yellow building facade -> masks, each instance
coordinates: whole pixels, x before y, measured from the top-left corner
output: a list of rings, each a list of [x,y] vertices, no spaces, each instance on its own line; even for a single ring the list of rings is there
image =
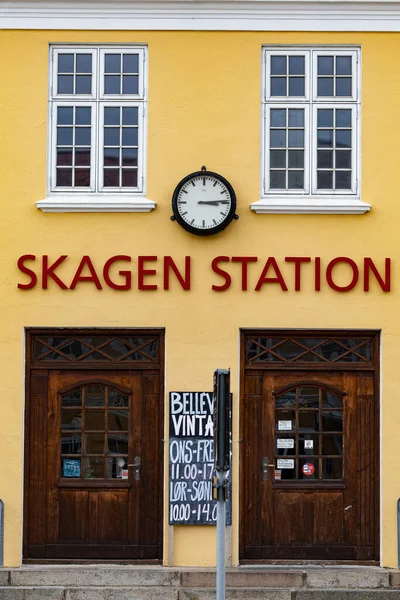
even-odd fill
[[[13,567],[25,560],[160,560],[164,565],[209,566],[215,565],[215,527],[206,525],[170,524],[170,393],[211,392],[214,369],[230,367],[233,417],[231,483],[232,522],[227,531],[230,564],[274,560],[345,561],[397,566],[397,443],[400,414],[396,393],[400,382],[397,355],[400,339],[397,258],[399,250],[397,145],[400,86],[396,57],[400,51],[400,36],[384,2],[375,5],[373,15],[356,1],[338,15],[329,3],[300,3],[279,11],[267,3],[185,3],[178,12],[165,2],[145,11],[134,4],[80,9],[21,5],[0,6],[0,163],[3,212],[0,292],[2,305],[0,436],[0,496],[4,503],[4,565]],[[204,167],[210,183],[197,174],[201,200],[195,195],[194,225],[202,236],[173,220],[172,195],[180,180]],[[213,173],[222,176],[235,191],[238,220],[224,221],[232,196],[215,197]],[[224,228],[209,236],[204,229],[215,227],[218,211]],[[194,222],[184,220],[181,191],[175,209],[189,228]]]

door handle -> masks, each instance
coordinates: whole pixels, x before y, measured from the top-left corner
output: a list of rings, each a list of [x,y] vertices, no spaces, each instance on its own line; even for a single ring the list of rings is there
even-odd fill
[[[262,462],[263,480],[268,480],[268,468],[270,467],[274,467],[275,469],[275,464],[273,464],[269,463],[269,458],[267,457],[263,457]]]
[[[132,464],[128,464],[128,467],[133,467],[134,469],[134,477],[135,481],[139,481],[140,479],[141,459],[139,456],[136,456]]]

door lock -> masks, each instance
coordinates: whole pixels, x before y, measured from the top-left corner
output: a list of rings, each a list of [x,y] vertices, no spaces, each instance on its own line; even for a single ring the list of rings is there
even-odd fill
[[[268,468],[271,467],[275,468],[275,464],[273,464],[269,463],[269,458],[267,457],[263,457],[262,462],[263,480],[268,480]]]
[[[140,479],[141,459],[139,456],[136,456],[132,464],[128,464],[128,467],[133,467],[134,469],[134,477],[135,481],[139,481]]]

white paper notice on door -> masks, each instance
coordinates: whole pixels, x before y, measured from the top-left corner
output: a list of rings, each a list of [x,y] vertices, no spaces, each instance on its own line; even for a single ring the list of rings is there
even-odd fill
[[[278,470],[283,469],[294,469],[294,459],[278,459],[277,462],[277,468]]]
[[[277,439],[277,448],[280,449],[293,449],[294,447],[294,439]]]
[[[278,430],[281,431],[291,431],[292,429],[292,421],[290,420],[279,420],[278,423]]]

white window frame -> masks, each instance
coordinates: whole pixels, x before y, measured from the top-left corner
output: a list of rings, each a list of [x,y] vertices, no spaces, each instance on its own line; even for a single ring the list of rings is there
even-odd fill
[[[356,46],[262,46],[262,79],[261,102],[262,106],[261,133],[261,199],[251,204],[251,209],[257,213],[286,214],[361,214],[370,210],[371,206],[361,200],[360,176],[361,172],[361,127],[360,123],[361,107],[361,48]],[[308,121],[305,128],[305,145],[309,147],[308,157],[305,153],[305,190],[279,190],[269,189],[269,108],[291,108],[308,107]],[[317,190],[316,112],[317,107],[352,108],[352,184],[350,190]],[[278,55],[305,56],[305,96],[301,98],[293,96],[287,97],[271,97],[269,89],[271,56]],[[352,97],[317,97],[317,58],[324,55],[329,56],[352,56]]]
[[[63,44],[49,46],[49,91],[47,169],[47,196],[35,204],[45,212],[148,212],[155,208],[156,203],[146,197],[147,127],[147,61],[147,49],[146,45],[126,44]],[[103,106],[137,106],[139,123],[138,158],[138,186],[133,188],[105,188],[103,184]],[[91,173],[89,188],[56,187],[56,146],[57,124],[57,106],[81,106],[92,106]],[[126,95],[104,95],[104,59],[105,53],[139,54],[139,71],[138,94]],[[92,54],[92,94],[58,94],[57,83],[58,55],[72,53]]]

